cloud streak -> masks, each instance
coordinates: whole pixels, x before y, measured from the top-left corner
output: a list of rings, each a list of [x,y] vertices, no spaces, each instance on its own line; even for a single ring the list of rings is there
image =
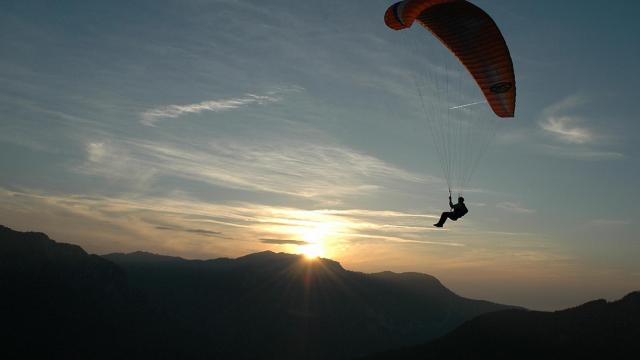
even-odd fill
[[[595,219],[590,221],[590,224],[598,226],[624,226],[632,224],[632,222],[628,220],[614,219]]]
[[[593,132],[584,127],[578,126],[579,118],[570,116],[550,116],[539,125],[545,130],[550,133],[556,138],[569,143],[580,144],[584,144],[592,142],[594,138]]]
[[[568,143],[575,144],[584,144],[593,142],[594,138],[594,134],[591,130],[580,124],[585,121],[574,115],[568,115],[566,114],[585,104],[587,100],[583,97],[578,95],[572,95],[544,109],[543,114],[543,118],[539,123],[540,127],[557,140]]]
[[[623,157],[623,154],[613,151],[604,151],[595,149],[596,145],[602,145],[603,141],[607,136],[598,132],[587,126],[588,119],[575,114],[580,107],[584,106],[588,102],[585,97],[578,95],[572,95],[550,106],[543,110],[541,119],[538,124],[545,134],[550,136],[555,142],[554,144],[541,144],[540,149],[549,155],[580,160],[596,160],[615,159]]]
[[[244,139],[227,137],[213,140],[206,144],[187,146],[164,142],[144,141],[92,142],[86,145],[86,162],[76,169],[82,173],[101,176],[111,179],[147,183],[157,176],[170,176],[204,182],[227,188],[283,194],[307,198],[337,198],[344,195],[367,194],[399,181],[420,184],[437,182],[437,179],[408,172],[386,163],[376,158],[336,144],[283,138],[267,139]]]
[[[268,92],[264,95],[259,95],[248,93],[240,97],[205,101],[193,104],[179,105],[170,105],[154,108],[144,111],[141,115],[141,123],[148,126],[155,126],[160,120],[170,118],[177,118],[185,115],[202,113],[203,112],[221,112],[234,110],[253,105],[265,105],[282,101],[281,93],[295,91],[300,91],[301,87],[290,87],[273,90]]]
[[[603,151],[597,150],[587,147],[569,147],[545,144],[540,146],[540,150],[543,152],[556,157],[581,160],[586,161],[611,160],[621,159],[625,157],[625,155],[621,153],[613,151]]]
[[[154,228],[158,230],[175,231],[180,231],[188,233],[206,236],[221,237],[223,237],[221,232],[202,229],[192,229],[184,228],[173,226],[157,226]]]
[[[512,213],[523,214],[532,214],[536,212],[536,210],[527,208],[517,203],[509,202],[501,202],[496,205],[498,208]]]
[[[261,242],[266,244],[283,245],[296,245],[300,246],[312,244],[310,242],[298,240],[279,239],[275,239],[263,238],[259,240],[261,241]]]
[[[148,110],[141,114],[142,120],[142,124],[149,126],[154,126],[160,120],[166,118],[176,118],[188,114],[196,114],[206,111],[219,112],[231,110],[254,104],[263,105],[269,103],[280,101],[279,98],[268,96],[260,96],[252,94],[247,94],[243,97],[229,99],[213,100],[193,104],[183,105],[170,105]]]

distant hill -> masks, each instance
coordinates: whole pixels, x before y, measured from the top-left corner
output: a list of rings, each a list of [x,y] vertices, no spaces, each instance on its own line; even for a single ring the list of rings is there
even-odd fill
[[[640,292],[634,292],[620,300],[609,303],[604,300],[596,300],[574,308],[553,312],[544,312],[520,310],[507,310],[482,315],[465,323],[450,334],[426,344],[378,354],[365,358],[370,360],[443,359],[587,359],[595,358],[608,359],[637,359],[640,353]]]
[[[102,257],[88,254],[78,246],[57,243],[41,233],[22,233],[0,226],[0,332],[3,358],[21,358],[32,357],[76,359],[137,358],[161,359],[166,358],[197,359],[225,358],[244,359],[344,359],[390,348],[419,343],[447,333],[465,321],[481,314],[510,307],[489,302],[465,299],[451,292],[432,276],[414,273],[397,274],[389,272],[370,274],[347,271],[337,262],[326,259],[309,261],[300,256],[280,253],[264,252],[233,259],[188,260],[139,252],[128,254],[113,254]]]

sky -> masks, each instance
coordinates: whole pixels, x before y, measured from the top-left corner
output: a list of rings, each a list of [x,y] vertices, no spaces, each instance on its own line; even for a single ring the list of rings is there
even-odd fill
[[[354,271],[415,271],[431,274],[462,296],[548,310],[568,307],[596,298],[615,299],[640,288],[640,250],[638,218],[639,132],[640,26],[636,18],[640,3],[623,1],[475,0],[500,26],[512,54],[518,86],[516,118],[500,123],[494,140],[465,193],[470,215],[440,231],[431,227],[440,212],[447,209],[447,186],[413,83],[416,61],[437,62],[426,52],[413,52],[382,20],[390,1],[197,0],[75,1],[4,0],[0,4],[0,223],[15,229],[43,231],[56,240],[78,244],[91,253],[145,251],[188,258],[236,257],[257,251],[316,252]]]

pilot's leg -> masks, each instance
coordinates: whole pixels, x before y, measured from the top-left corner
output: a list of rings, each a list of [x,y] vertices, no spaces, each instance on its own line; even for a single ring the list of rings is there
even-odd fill
[[[446,221],[452,214],[451,212],[443,212],[438,223],[434,224],[434,226],[439,227],[443,227]]]

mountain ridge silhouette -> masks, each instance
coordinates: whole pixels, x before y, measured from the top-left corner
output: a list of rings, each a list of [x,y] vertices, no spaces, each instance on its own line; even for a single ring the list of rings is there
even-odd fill
[[[345,359],[395,347],[417,343],[445,334],[466,320],[483,313],[512,307],[483,301],[466,299],[453,293],[432,276],[414,273],[398,274],[387,272],[368,274],[346,270],[339,263],[329,259],[309,261],[302,256],[268,251],[230,259],[191,260],[142,252],[109,254],[104,256],[89,255],[80,246],[58,243],[42,233],[20,232],[0,227],[0,269],[4,275],[0,285],[1,292],[15,295],[1,299],[0,310],[5,321],[0,334],[12,344],[5,353],[62,358],[110,358],[124,355],[142,358],[212,358]]]
[[[306,260],[304,256],[266,251],[231,259],[191,260],[139,251],[127,254],[91,255],[78,246],[56,242],[41,232],[18,232],[0,225],[0,293],[9,295],[0,297],[0,336],[3,340],[3,358],[106,359],[117,357],[148,359],[199,359],[222,358],[247,359],[344,359],[363,357],[367,359],[570,358],[623,358],[631,351],[640,350],[640,292],[634,292],[617,301],[596,300],[571,308],[554,312],[541,312],[460,297],[431,275],[413,272],[397,273],[386,271],[370,274],[346,270],[338,262],[328,259]]]

